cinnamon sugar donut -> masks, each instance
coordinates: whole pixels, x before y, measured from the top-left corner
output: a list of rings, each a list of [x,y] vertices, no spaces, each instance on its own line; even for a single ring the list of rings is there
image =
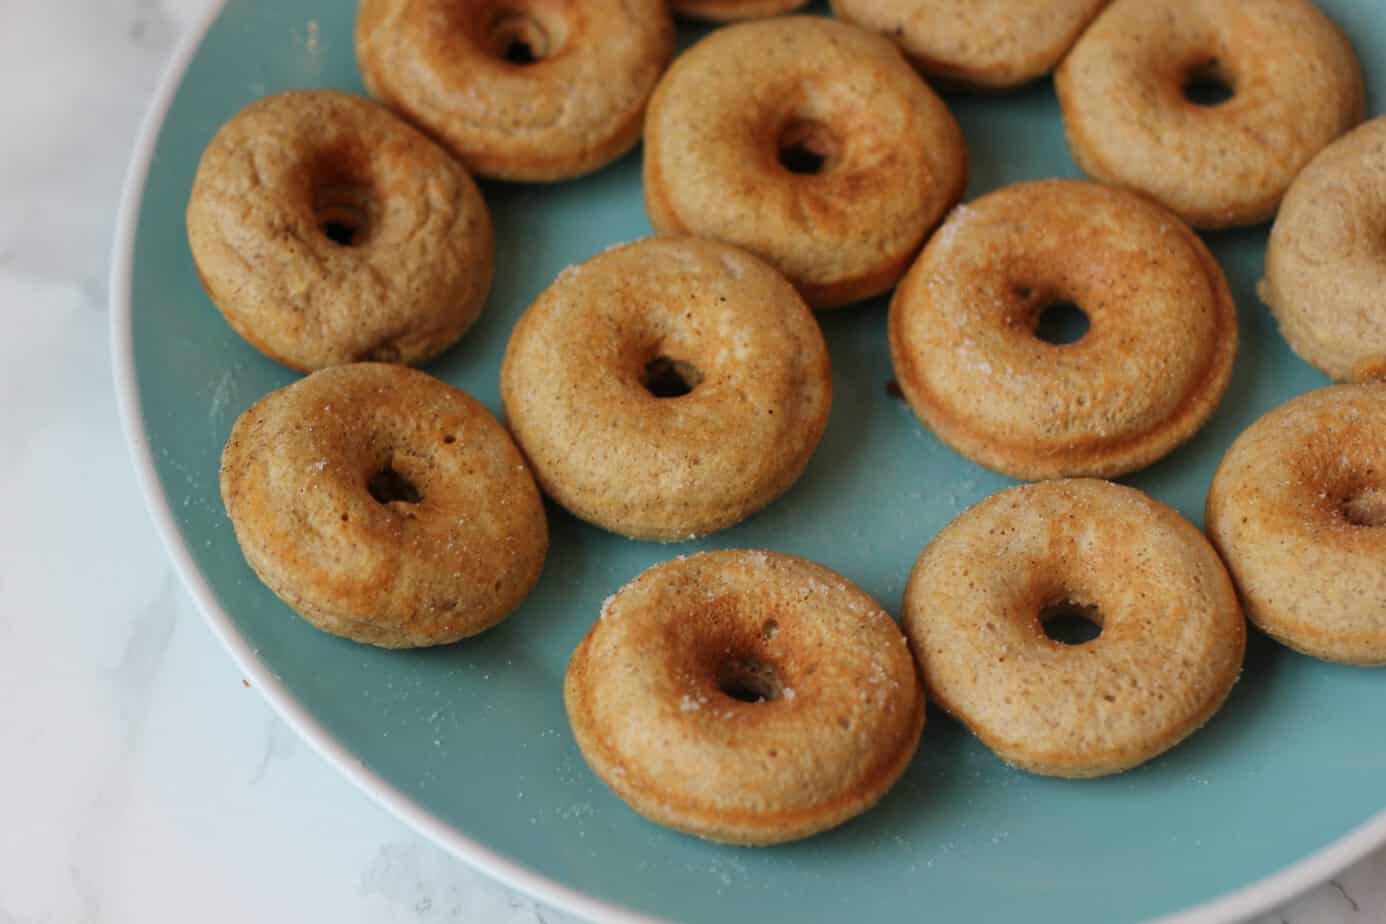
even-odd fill
[[[675,61],[651,98],[644,149],[644,200],[653,226],[661,233],[685,233],[722,240],[746,248],[782,270],[814,308],[835,307],[884,292],[896,283],[930,230],[961,194],[966,180],[966,149],[956,120],[889,42],[855,27],[819,17],[797,16],[739,24],[715,31]]]
[[[935,77],[973,87],[996,90],[1018,86],[1050,72],[1108,0],[1051,0],[1045,3],[1022,0],[832,0],[834,15],[892,39],[921,70]]]
[[[896,292],[890,308],[889,340],[897,381],[916,414],[944,442],[980,464],[1017,478],[1038,479],[1082,475],[1110,477],[1145,467],[1187,440],[1214,411],[1228,384],[1237,347],[1236,309],[1221,269],[1198,237],[1174,216],[1141,196],[1083,181],[1049,180],[1008,186],[953,211]],[[1091,326],[1076,342],[1057,342],[1046,330],[1048,319],[1063,311],[1082,313]]]
[[[894,621],[874,600],[841,576],[804,559],[762,551],[718,551],[682,558],[650,568],[608,600],[599,619],[572,655],[565,677],[564,698],[574,736],[591,769],[634,810],[654,822],[712,840],[741,844],[771,844],[802,838],[844,822],[873,806],[897,780],[914,754],[925,718],[924,701],[911,655]]]
[[[221,458],[221,495],[248,565],[279,598],[320,630],[389,649],[444,644],[486,630],[514,610],[538,581],[547,549],[547,526],[540,496],[520,453],[497,421],[473,398],[416,370],[386,364],[351,364],[320,371],[261,399],[237,419]]]
[[[1227,562],[1250,620],[1284,645],[1318,658],[1358,665],[1386,665],[1386,384],[1331,386],[1305,394],[1263,416],[1239,437],[1226,454],[1214,478],[1207,501],[1206,523],[1210,537]]]
[[[1335,24],[1308,0],[1115,0],[1083,35],[1057,71],[1056,83],[1072,154],[1084,171],[1097,179],[1146,192],[1198,228],[1221,228],[1259,223],[1271,218],[1292,180],[1317,152],[1363,118],[1365,90],[1360,67],[1351,45]]]
[[[542,182],[571,178],[594,171],[629,150],[639,140],[646,100],[673,53],[673,24],[665,0],[476,0],[360,0],[355,35],[358,64],[368,91],[432,134],[478,175],[508,180]]]
[[[772,16],[789,12],[804,6],[810,0],[671,0],[671,6],[676,14],[689,18],[712,21],[729,21]]]
[[[1270,235],[1264,280],[1258,292],[1277,318],[1282,334],[1299,355],[1338,381],[1368,381],[1386,378],[1386,115],[1362,125],[1321,152],[1297,178],[1285,198]]]
[[[653,238],[614,248],[562,273],[516,324],[502,365],[501,390],[507,417],[545,492],[580,518],[631,537],[669,541],[690,538],[735,524],[788,490],[803,471],[826,426],[832,391],[828,353],[814,316],[786,280],[765,263],[728,245],[692,238]]]
[[[494,240],[488,211],[472,179],[446,152],[381,107],[365,99],[333,90],[282,92],[250,104],[218,130],[199,163],[187,209],[187,234],[197,270],[208,293],[234,331],[267,355],[300,371],[365,360],[414,364],[426,361],[458,340],[479,316],[491,284]]]
[[[1202,534],[1174,511],[1131,488],[1094,480],[1068,480],[1026,485],[1002,491],[965,512],[935,537],[918,559],[907,587],[901,620],[921,666],[930,698],[956,717],[1005,762],[1030,772],[1063,777],[1091,777],[1125,771],[1167,750],[1206,723],[1221,706],[1240,674],[1245,646],[1245,623],[1226,569]],[[1100,630],[1096,638],[1061,634],[1055,626],[1077,623]]]

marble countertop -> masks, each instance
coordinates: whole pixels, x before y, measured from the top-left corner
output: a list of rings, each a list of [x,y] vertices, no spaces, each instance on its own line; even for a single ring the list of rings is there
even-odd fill
[[[108,353],[106,276],[118,191],[139,119],[178,37],[199,17],[209,0],[13,0],[2,2],[0,123],[0,305],[8,326],[0,342],[0,395],[8,450],[0,455],[8,528],[0,532],[0,738],[6,745],[0,837],[0,923],[201,921],[556,922],[573,920],[474,872],[386,814],[294,736],[243,679],[201,618],[171,569],[142,504],[118,426]],[[1386,924],[1385,849],[1274,914],[1263,924]]]

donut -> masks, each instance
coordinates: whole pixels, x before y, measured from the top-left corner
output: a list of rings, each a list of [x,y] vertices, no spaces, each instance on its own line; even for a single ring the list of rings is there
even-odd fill
[[[786,280],[765,263],[728,245],[691,238],[653,238],[614,248],[562,273],[516,323],[501,368],[501,392],[507,418],[545,493],[579,518],[628,537],[669,541],[692,538],[736,523],[786,492],[803,471],[826,426],[832,391],[829,357],[816,319]]]
[[[1283,202],[1270,235],[1264,280],[1258,291],[1278,321],[1281,332],[1297,354],[1338,381],[1368,381],[1386,378],[1386,219],[1386,115],[1362,125],[1322,151],[1296,179]]]
[[[1146,192],[1196,227],[1213,229],[1254,224],[1270,219],[1294,177],[1317,152],[1362,119],[1366,97],[1361,69],[1349,41],[1328,17],[1306,0],[1115,0],[1081,37],[1055,73],[1069,148],[1082,170],[1098,180]]]
[[[677,15],[692,19],[720,22],[775,16],[803,7],[809,0],[671,0],[670,6]]]
[[[638,142],[647,98],[673,54],[673,22],[664,0],[476,0],[360,0],[354,37],[358,65],[368,91],[434,136],[477,175],[511,181],[550,182],[585,175],[618,158]]]
[[[396,365],[363,362],[318,371],[261,399],[237,419],[221,458],[221,495],[248,565],[281,600],[320,630],[388,649],[451,643],[494,626],[519,605],[539,579],[547,548],[547,528],[542,502],[523,458],[503,428],[476,399],[421,372]]]
[[[1349,664],[1386,666],[1386,384],[1330,386],[1301,396],[1261,417],[1232,444],[1215,474],[1207,500],[1206,521],[1210,537],[1228,565],[1249,619],[1274,639],[1295,650],[1317,658]]]
[[[1049,73],[1109,0],[1053,0],[1039,5],[1030,0],[988,0],[959,3],[955,0],[832,0],[833,13],[839,18],[892,39],[923,72],[951,83],[985,90],[1002,90],[1019,86]]]
[[[266,355],[301,372],[364,360],[419,364],[457,342],[479,316],[490,288],[494,263],[492,227],[485,203],[468,173],[437,145],[381,107],[365,99],[335,90],[281,92],[250,104],[219,129],[200,159],[186,213],[188,241],[204,288],[234,331]]]
[[[782,271],[815,309],[836,307],[885,292],[897,282],[931,230],[962,193],[966,178],[966,149],[958,123],[888,41],[854,27],[820,17],[796,16],[738,24],[715,31],[676,60],[657,87],[648,112],[644,150],[644,197],[651,223],[658,232],[715,238],[750,250]]]
[[[1005,763],[1036,774],[1078,778],[1118,773],[1152,759],[1204,725],[1221,706],[1238,677],[1243,662],[1246,628],[1233,586],[1220,559],[1201,533],[1174,511],[1134,489],[1098,480],[1080,479],[1018,486],[991,496],[953,521],[924,549],[909,579],[903,605],[902,624],[921,666],[929,698],[958,719]]]
[[[953,211],[895,293],[889,312],[889,345],[897,379],[914,412],[942,441],[974,461],[1015,478],[1031,480],[1082,475],[1112,477],[1144,467],[1186,441],[1214,411],[1228,384],[1237,347],[1236,309],[1220,267],[1196,235],[1166,210],[1135,194],[1082,181],[1050,180],[1007,186]],[[1076,326],[1051,328],[1068,316]]]
[[[916,750],[925,718],[925,706],[914,662],[897,625],[875,600],[840,575],[804,559],[763,551],[729,550],[704,553],[652,566],[607,600],[599,619],[571,655],[564,681],[564,699],[572,731],[582,754],[594,773],[637,813],[658,824],[719,842],[761,846],[799,839],[835,826],[873,807],[902,774]]]

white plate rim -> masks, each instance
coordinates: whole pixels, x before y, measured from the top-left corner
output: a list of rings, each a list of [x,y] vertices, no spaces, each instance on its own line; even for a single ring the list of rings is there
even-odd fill
[[[372,771],[321,725],[274,675],[217,600],[187,548],[158,478],[139,403],[133,344],[132,297],[133,262],[140,207],[154,150],[171,103],[195,54],[229,0],[214,0],[182,37],[161,76],[140,125],[122,186],[113,242],[109,282],[111,354],[119,420],[142,496],[174,569],[213,632],[247,678],[285,722],[325,760],[373,800],[422,835],[485,874],[544,903],[593,920],[640,924],[656,924],[660,920],[592,897],[516,863],[448,825]],[[1278,872],[1201,905],[1152,920],[1147,924],[1230,924],[1276,908],[1325,881],[1386,842],[1385,809],[1343,837]]]

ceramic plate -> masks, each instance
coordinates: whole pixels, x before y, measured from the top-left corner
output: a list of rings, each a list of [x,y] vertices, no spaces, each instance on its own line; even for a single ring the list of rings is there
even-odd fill
[[[291,613],[255,578],[243,560],[218,496],[218,457],[233,421],[251,403],[296,375],[261,356],[230,331],[201,290],[186,242],[183,215],[198,156],[218,126],[249,102],[274,90],[326,86],[361,91],[352,48],[353,4],[339,0],[228,0],[183,47],[155,101],[131,167],[113,265],[114,352],[126,430],[153,515],[188,586],[244,671],[301,734],[375,798],[464,859],[548,902],[591,916],[711,921],[863,919],[1024,920],[1032,924],[1131,921],[1178,914],[1181,921],[1224,921],[1279,903],[1386,839],[1386,675],[1309,661],[1253,634],[1243,679],[1213,723],[1173,752],[1126,775],[1082,783],[1044,779],[1005,768],[954,722],[933,713],[912,768],[876,810],[834,831],[791,846],[756,850],[718,846],[658,828],[634,815],[589,773],[570,736],[559,691],[566,660],[609,594],[650,565],[678,553],[725,547],[763,547],[807,556],[847,575],[895,611],[911,565],[925,542],[962,510],[1009,483],[945,448],[891,394],[884,300],[822,317],[834,368],[835,401],[825,439],[801,482],[782,500],[734,530],[675,547],[626,541],[551,511],[552,548],[541,584],[519,613],[485,635],[445,649],[406,653],[378,651],[319,633]],[[481,322],[427,371],[471,392],[499,414],[498,368],[511,326],[558,271],[614,243],[646,235],[637,151],[590,178],[554,186],[484,185],[498,234],[496,284]],[[1198,521],[1214,466],[1235,436],[1261,413],[1325,381],[1288,350],[1255,294],[1267,231],[1261,228],[1208,237],[1237,294],[1242,344],[1229,394],[1212,421],[1189,445],[1128,481]],[[973,169],[969,196],[1029,178],[1078,175],[1065,146],[1052,86],[1042,83],[1012,96],[949,99],[969,138]],[[1386,99],[1386,24],[1378,0],[1323,0],[1354,39],[1369,72],[1375,102]]]

